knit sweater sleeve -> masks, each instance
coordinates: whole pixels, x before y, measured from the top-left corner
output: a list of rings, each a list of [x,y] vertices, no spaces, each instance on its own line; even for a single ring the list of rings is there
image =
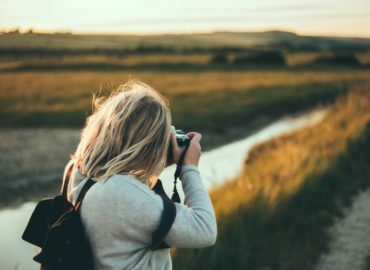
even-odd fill
[[[105,243],[111,241],[113,236],[123,240],[128,246],[130,241],[146,246],[150,246],[152,239],[152,234],[159,226],[164,207],[161,197],[151,190],[145,184],[130,176],[115,175],[108,181],[95,186],[89,191],[84,200],[82,207],[82,216],[86,221],[87,225],[92,226],[91,230],[97,230],[96,237],[100,237],[95,241]],[[182,167],[180,177],[185,196],[184,204],[175,203],[176,211],[176,218],[164,240],[170,247],[182,247],[193,248],[210,246],[215,243],[217,235],[217,228],[215,216],[212,204],[207,191],[203,183],[198,168],[195,166],[187,165]]]
[[[217,226],[213,207],[210,198],[201,178],[198,168],[192,165],[187,165],[182,168],[180,177],[185,196],[185,205],[175,203],[177,212],[175,220],[170,230],[165,238],[165,242],[172,247],[193,248],[210,246],[215,243],[217,236]]]

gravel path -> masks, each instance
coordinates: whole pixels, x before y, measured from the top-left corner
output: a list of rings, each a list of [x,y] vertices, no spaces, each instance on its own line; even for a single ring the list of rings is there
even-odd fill
[[[329,254],[323,256],[318,265],[317,270],[365,270],[367,258],[370,254],[370,189],[358,195],[355,199],[352,206],[348,209],[344,217],[337,222],[332,229],[332,233],[334,237],[334,240],[331,245]]]

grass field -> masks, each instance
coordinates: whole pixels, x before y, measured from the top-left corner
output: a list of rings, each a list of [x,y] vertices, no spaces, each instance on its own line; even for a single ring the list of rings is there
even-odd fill
[[[222,130],[234,125],[245,123],[258,116],[265,115],[276,116],[305,108],[321,102],[327,102],[337,95],[346,91],[349,85],[367,81],[370,76],[370,71],[364,70],[310,71],[280,71],[248,71],[212,72],[208,71],[200,72],[156,72],[152,71],[128,73],[124,72],[20,72],[11,72],[0,74],[0,114],[2,127],[69,126],[82,126],[85,116],[91,112],[91,98],[93,92],[104,95],[108,93],[130,77],[138,78],[151,85],[169,99],[175,124],[185,129]],[[228,125],[222,126],[218,125],[220,121],[227,121]]]
[[[213,247],[201,250],[176,250],[174,263],[175,269],[265,269],[313,269],[321,253],[327,251],[330,236],[326,230],[342,212],[343,206],[350,204],[352,197],[360,190],[370,186],[369,176],[370,148],[370,84],[359,89],[353,88],[346,97],[340,97],[322,123],[295,133],[287,135],[255,147],[251,152],[245,163],[244,171],[238,178],[215,190],[211,194],[217,217],[219,232],[217,243]]]
[[[216,68],[220,69],[220,65],[212,65],[211,60],[215,54],[206,52],[204,53],[178,54],[161,54],[157,53],[143,54],[109,55],[99,54],[77,55],[55,55],[43,56],[37,55],[18,56],[14,55],[10,57],[0,57],[0,70],[16,69],[21,70],[47,70],[51,68],[58,70],[76,70],[87,69],[96,70],[104,68],[114,70],[147,68],[163,69],[175,66],[179,69],[201,68],[204,69]],[[325,56],[333,56],[334,52],[296,52],[294,53],[285,53],[283,54],[286,59],[287,67],[293,68],[308,65],[318,58]],[[370,65],[370,52],[358,52],[353,54],[363,66]],[[224,70],[235,69],[230,63],[237,57],[246,53],[225,53],[230,62],[228,66],[224,66]]]
[[[148,35],[76,35],[68,33],[43,34],[39,33],[21,34],[17,33],[5,34],[0,34],[0,49],[4,48],[21,49],[31,49],[53,50],[58,49],[71,50],[75,49],[84,50],[100,50],[125,49],[146,48],[169,49],[173,51],[201,49],[213,50],[219,48],[250,48],[259,47],[281,49],[281,48],[295,51],[300,50],[336,50],[347,49],[368,50],[370,46],[370,40],[365,38],[349,38],[316,36],[302,36],[291,32],[277,31],[255,32],[226,32],[182,34]]]
[[[206,69],[219,69],[223,65],[223,71],[230,69],[242,69],[246,67],[234,67],[230,65],[236,58],[257,53],[263,51],[276,51],[282,54],[285,60],[284,67],[288,68],[315,65],[315,59],[324,56],[332,56],[338,53],[350,54],[359,61],[358,67],[368,68],[370,64],[370,39],[362,38],[354,38],[301,36],[294,33],[279,31],[269,31],[265,32],[221,32],[197,34],[139,35],[79,35],[68,33],[61,33],[49,34],[35,33],[21,34],[17,32],[9,33],[0,33],[0,70],[42,70],[71,70],[75,71],[84,70],[102,71],[107,70],[115,71],[139,69],[143,70],[171,70],[202,71]],[[212,58],[220,53],[228,58],[228,65],[212,62]],[[262,60],[262,69],[271,59],[267,57]],[[251,68],[256,68],[254,63]]]
[[[0,127],[82,127],[85,118],[91,111],[91,101],[92,93],[107,94],[130,77],[139,79],[151,85],[169,99],[175,124],[185,129],[211,130],[220,132],[233,126],[247,123],[260,116],[274,117],[306,108],[321,103],[325,103],[347,90],[350,85],[368,81],[370,77],[370,39],[360,39],[299,36],[293,33],[277,31],[244,33],[221,32],[206,34],[136,36],[132,35],[75,35],[67,33],[45,34],[34,33],[26,34],[12,33],[0,34]],[[241,54],[254,54],[257,49],[276,50],[283,54],[286,64],[277,66],[267,64],[243,66],[210,64],[211,58],[218,53],[226,53],[231,60]],[[313,66],[308,65],[319,57],[332,55],[342,51],[350,52],[352,57],[362,63],[357,66],[343,65]],[[128,48],[134,48],[134,51],[124,51]],[[227,123],[220,127],[219,122]]]

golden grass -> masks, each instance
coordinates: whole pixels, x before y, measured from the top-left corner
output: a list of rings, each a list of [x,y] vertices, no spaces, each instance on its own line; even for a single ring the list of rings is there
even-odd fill
[[[245,90],[257,87],[264,87],[294,85],[309,83],[321,83],[356,80],[367,80],[370,76],[370,71],[304,71],[300,72],[278,71],[236,71],[232,72],[178,72],[174,73],[154,72],[31,72],[0,73],[0,100],[3,111],[56,111],[61,110],[70,111],[79,110],[86,111],[90,108],[92,92],[97,92],[101,89],[108,91],[116,88],[120,83],[124,82],[130,77],[135,77],[151,85],[160,92],[169,97],[180,94],[206,92],[212,95],[212,91],[223,90],[227,91],[236,89]]]
[[[330,110],[323,122],[295,133],[283,136],[253,148],[239,177],[212,191],[211,196],[216,213],[218,224],[218,238],[215,246],[204,249],[181,249],[174,252],[174,269],[258,269],[313,270],[321,254],[328,250],[328,244],[331,238],[328,229],[342,212],[343,207],[351,202],[351,198],[360,190],[370,187],[369,177],[370,145],[370,84],[361,89],[353,89],[347,97],[341,97]]]
[[[255,147],[250,153],[242,173],[237,179],[212,192],[212,196],[216,212],[220,215],[232,211],[240,205],[244,205],[262,194],[270,203],[272,207],[278,202],[282,195],[292,197],[312,174],[319,175],[326,171],[335,162],[337,157],[346,153],[348,143],[354,140],[362,133],[365,126],[370,120],[370,84],[366,89],[362,91],[352,91],[347,98],[340,99],[331,110],[325,120],[314,127],[310,127],[290,135],[286,135]]]
[[[321,56],[327,56],[333,54],[329,52],[323,52],[319,53],[315,52],[299,52],[297,53],[290,53],[285,55],[286,57],[287,62],[288,66],[293,66],[305,64],[309,64],[310,63],[314,60]]]
[[[358,53],[356,54],[359,60],[362,64],[370,64],[370,52],[360,52],[362,53]]]

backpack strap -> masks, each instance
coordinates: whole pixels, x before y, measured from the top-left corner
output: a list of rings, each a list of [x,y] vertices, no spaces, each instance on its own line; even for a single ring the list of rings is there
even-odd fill
[[[78,210],[80,209],[82,202],[82,201],[84,198],[89,189],[97,182],[92,180],[93,179],[88,179],[86,183],[83,186],[79,194],[75,204],[75,209]]]
[[[152,242],[151,247],[150,245],[151,250],[165,249],[170,247],[164,242],[164,239],[168,233],[172,226],[176,216],[176,207],[174,203],[168,197],[164,191],[161,181],[158,179],[156,184],[153,189],[156,194],[160,195],[163,201],[164,206],[164,210],[161,217],[160,223],[157,229],[152,234]]]
[[[89,178],[82,188],[80,192],[76,201],[75,206],[76,210],[78,210],[80,208],[82,201],[85,196],[87,192],[87,191],[97,182],[90,179]],[[74,163],[71,162],[70,166],[68,167],[67,171],[63,180],[62,189],[62,196],[66,199],[68,200],[67,196],[68,192],[68,187],[70,180],[71,175],[73,170]]]
[[[68,189],[68,187],[70,180],[70,179],[72,172],[74,164],[74,163],[71,162],[70,166],[68,168],[63,180],[62,187],[62,192],[63,198],[64,196],[67,200]]]

